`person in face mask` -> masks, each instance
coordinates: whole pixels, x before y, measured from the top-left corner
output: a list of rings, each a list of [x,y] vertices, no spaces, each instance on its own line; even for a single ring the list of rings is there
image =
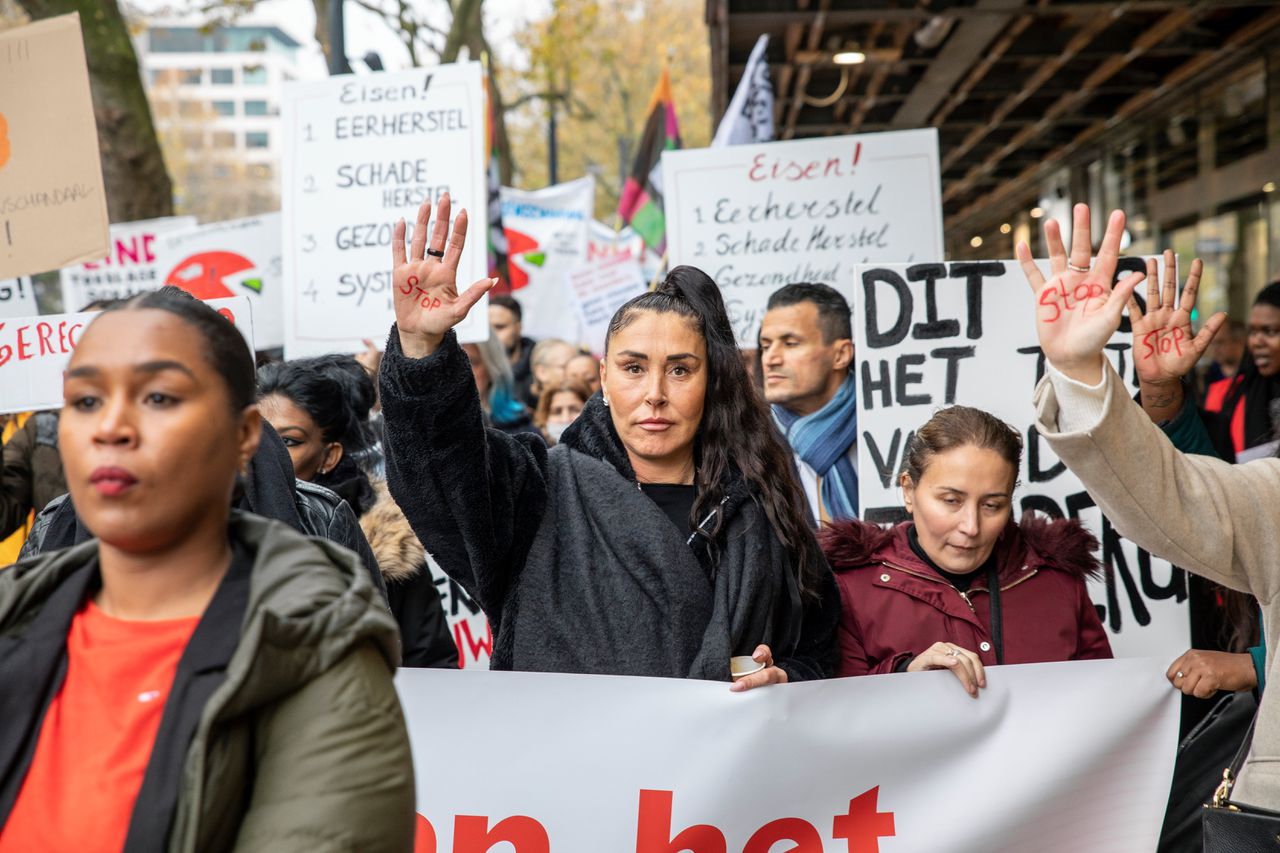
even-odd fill
[[[591,395],[589,388],[580,381],[573,379],[565,379],[558,384],[545,390],[539,399],[533,422],[541,431],[549,446],[555,445],[566,428],[574,422],[583,409]]]

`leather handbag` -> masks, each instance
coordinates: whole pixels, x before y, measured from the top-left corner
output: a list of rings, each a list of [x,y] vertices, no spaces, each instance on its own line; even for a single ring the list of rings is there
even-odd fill
[[[1251,744],[1257,720],[1256,714],[1244,740],[1229,767],[1224,770],[1223,778],[1210,803],[1204,806],[1202,815],[1203,851],[1210,853],[1280,853],[1280,812],[1234,802],[1229,798]]]

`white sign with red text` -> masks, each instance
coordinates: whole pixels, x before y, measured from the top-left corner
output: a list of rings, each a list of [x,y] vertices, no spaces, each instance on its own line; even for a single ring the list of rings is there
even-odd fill
[[[569,289],[577,314],[581,330],[579,342],[589,347],[591,353],[603,354],[608,326],[614,312],[629,300],[646,292],[647,286],[641,266],[635,258],[619,254],[589,263],[572,271],[569,276]]]
[[[434,559],[428,554],[426,558],[427,566],[438,590],[450,633],[458,650],[458,669],[488,669],[493,647],[493,635],[486,616],[480,607],[457,582],[447,576]]]
[[[1125,853],[1155,849],[1168,796],[1177,743],[1180,694],[1168,687],[1161,659],[1127,659],[988,668],[988,688],[974,701],[948,672],[908,673],[772,686],[737,695],[725,683],[609,676],[401,669],[396,677],[417,770],[418,853],[633,853],[1014,853]]]
[[[938,141],[936,129],[914,130],[700,149],[664,151],[662,160],[664,196],[670,266],[686,264],[701,268],[720,286],[740,347],[756,348],[759,325],[770,293],[789,283],[822,282],[841,290],[852,305],[856,264],[871,262],[904,262],[944,256]]]
[[[165,271],[161,269],[157,253],[159,236],[165,232],[196,227],[197,221],[194,216],[177,216],[110,225],[109,253],[104,260],[61,269],[60,276],[64,310],[79,311],[92,302],[125,298],[163,286]]]
[[[96,311],[5,319],[0,319],[0,414],[25,411],[60,408],[63,403],[63,382],[62,375],[84,329],[100,312]],[[209,305],[232,321],[244,337],[252,352],[254,343],[251,308],[247,297],[206,300]]]

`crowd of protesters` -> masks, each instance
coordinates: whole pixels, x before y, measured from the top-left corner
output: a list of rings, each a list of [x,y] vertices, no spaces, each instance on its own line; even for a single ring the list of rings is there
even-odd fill
[[[482,607],[493,632],[492,669],[718,679],[738,693],[802,680],[947,669],[977,699],[996,665],[1109,658],[1112,651],[1085,583],[1100,572],[1098,541],[1076,521],[1014,514],[1023,437],[990,413],[956,404],[915,428],[899,477],[905,521],[886,527],[859,520],[856,394],[851,308],[826,284],[792,283],[771,294],[754,355],[742,357],[715,281],[684,265],[615,312],[601,353],[525,336],[517,298],[490,298],[488,341],[461,344],[452,330],[497,280],[459,287],[455,274],[466,236],[466,211],[452,219],[448,195],[393,231],[395,319],[382,356],[332,356],[255,365],[243,339],[215,311],[172,287],[100,307],[65,372],[65,408],[12,420],[4,447],[0,539],[19,533],[23,559],[0,571],[0,853],[71,848],[92,833],[106,850],[411,849],[414,770],[392,679],[396,666],[458,667],[439,588],[442,572]],[[1142,275],[1113,284],[1124,214],[1114,214],[1094,258],[1088,208],[1076,207],[1070,251],[1048,223],[1049,275],[1018,250],[1030,286],[1091,293],[1079,310],[1036,314],[1047,376],[1036,390],[1037,430],[1126,537],[1212,583],[1232,641],[1187,652],[1169,664],[1172,688],[1203,699],[1221,692],[1261,697],[1258,724],[1233,799],[1280,810],[1280,707],[1263,693],[1276,620],[1277,546],[1269,513],[1280,496],[1274,463],[1231,464],[1275,453],[1280,374],[1280,282],[1262,290],[1243,326],[1217,315],[1192,334],[1199,262],[1184,285],[1148,266],[1145,311],[1131,296]],[[1132,401],[1102,353],[1127,306],[1136,335],[1177,330],[1190,345],[1137,358],[1141,395]],[[1172,797],[1163,850],[1182,849],[1190,819]],[[1233,729],[1212,742],[1214,761],[1240,747],[1246,732]],[[1216,359],[1203,383],[1196,366],[1210,351]],[[756,662],[741,678],[731,660]]]

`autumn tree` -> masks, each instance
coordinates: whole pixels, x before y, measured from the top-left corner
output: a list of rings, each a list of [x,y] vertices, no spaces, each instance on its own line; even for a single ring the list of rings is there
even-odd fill
[[[712,131],[709,108],[711,94],[709,44],[702,0],[556,0],[550,17],[534,23],[518,38],[529,57],[529,69],[522,77],[506,80],[509,131],[520,166],[516,174],[518,185],[531,188],[545,186],[548,179],[548,111],[554,103],[557,113],[557,156],[560,181],[590,174],[596,177],[596,214],[602,221],[613,222],[622,185],[644,126],[649,99],[665,62],[670,70],[682,138],[686,148],[707,146]]]

